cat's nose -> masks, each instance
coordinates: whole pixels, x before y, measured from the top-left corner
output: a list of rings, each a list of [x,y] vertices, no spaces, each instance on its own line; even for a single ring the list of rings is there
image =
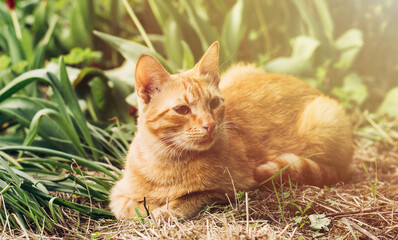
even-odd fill
[[[209,122],[211,123],[205,123],[203,126],[203,127],[207,132],[210,136],[211,135],[214,129],[216,124],[213,122]]]

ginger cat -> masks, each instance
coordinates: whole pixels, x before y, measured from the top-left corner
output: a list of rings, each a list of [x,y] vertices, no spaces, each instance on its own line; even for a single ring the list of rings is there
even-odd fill
[[[304,82],[288,75],[268,73],[252,65],[235,65],[220,77],[218,71],[218,43],[214,42],[197,65],[189,71],[171,76],[154,57],[142,54],[137,63],[135,77],[136,90],[139,97],[139,108],[138,129],[130,147],[123,177],[118,181],[112,190],[110,208],[118,219],[126,219],[137,215],[136,208],[142,215],[152,212],[154,217],[167,217],[171,215],[180,218],[188,218],[196,215],[204,204],[210,204],[214,202],[225,202],[227,197],[233,198],[236,191],[251,190],[286,166],[292,164],[283,174],[285,180],[288,174],[291,181],[306,184],[318,185],[331,184],[345,179],[349,175],[353,149],[350,122],[341,106],[334,100],[324,95]],[[324,153],[310,158],[302,158],[317,153]]]

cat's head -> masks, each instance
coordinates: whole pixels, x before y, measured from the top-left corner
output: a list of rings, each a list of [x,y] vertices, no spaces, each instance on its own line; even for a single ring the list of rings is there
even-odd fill
[[[219,61],[218,52],[219,47],[217,41],[211,45],[202,58],[192,70],[178,74],[170,75],[155,58],[149,55],[142,55],[138,60],[135,73],[135,82],[136,90],[139,100],[139,113],[140,115],[139,128],[145,127],[153,135],[169,147],[171,151],[201,151],[209,149],[216,140],[220,133],[222,124],[224,120],[224,102],[218,86],[220,79],[218,71],[218,65]]]

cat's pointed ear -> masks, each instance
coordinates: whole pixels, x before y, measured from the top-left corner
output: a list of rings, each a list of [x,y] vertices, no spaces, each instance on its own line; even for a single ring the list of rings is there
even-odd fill
[[[144,54],[139,57],[136,65],[135,76],[135,86],[137,94],[145,103],[149,103],[152,95],[155,91],[159,90],[165,81],[166,81],[170,78],[170,74],[166,71],[156,58],[150,55]]]
[[[199,62],[195,65],[194,69],[200,73],[201,74],[208,74],[216,76],[218,76],[219,62],[219,45],[218,41],[216,41],[210,46]]]

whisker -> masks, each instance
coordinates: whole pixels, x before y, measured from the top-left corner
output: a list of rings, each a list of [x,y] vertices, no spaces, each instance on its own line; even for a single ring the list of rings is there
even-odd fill
[[[236,55],[236,51],[235,53],[231,54],[224,62],[219,65],[218,70],[219,71],[223,65],[231,60],[233,56],[234,57]]]

